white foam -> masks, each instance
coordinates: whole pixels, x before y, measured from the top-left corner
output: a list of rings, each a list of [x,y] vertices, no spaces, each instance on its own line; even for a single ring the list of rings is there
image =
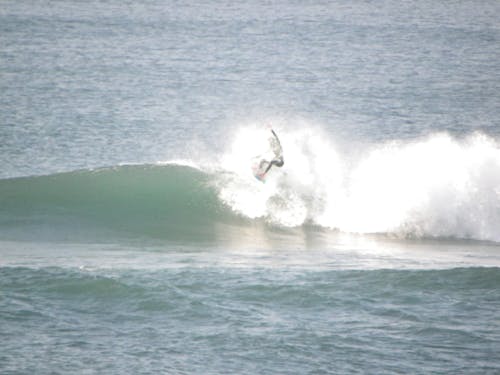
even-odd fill
[[[173,160],[161,161],[156,162],[157,165],[169,165],[184,166],[199,170],[203,169],[199,166],[200,165],[192,160],[186,159],[171,159]]]
[[[351,166],[352,155],[339,155],[332,141],[317,127],[309,126],[299,130],[277,129],[284,151],[285,164],[283,168],[272,168],[265,185],[254,179],[251,173],[251,160],[265,145],[268,129],[257,124],[241,127],[228,151],[222,159],[223,168],[232,174],[220,186],[220,198],[240,214],[252,218],[263,218],[269,222],[284,226],[299,226],[307,222],[351,233],[391,233],[404,236],[450,237],[500,241],[500,148],[496,141],[482,134],[475,134],[464,140],[457,140],[446,134],[435,134],[421,140],[410,142],[392,142],[373,147],[369,150],[353,150],[359,154],[358,161]]]

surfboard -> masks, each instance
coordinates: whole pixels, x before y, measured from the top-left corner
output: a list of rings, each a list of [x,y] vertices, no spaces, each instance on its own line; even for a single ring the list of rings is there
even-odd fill
[[[262,182],[265,182],[265,177],[267,176],[263,173],[267,170],[266,169],[269,164],[269,162],[259,158],[255,160],[252,166],[252,170],[254,177],[258,180]]]

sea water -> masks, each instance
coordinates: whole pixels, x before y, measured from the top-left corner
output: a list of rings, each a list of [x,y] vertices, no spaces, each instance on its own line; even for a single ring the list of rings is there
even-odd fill
[[[0,5],[0,373],[5,374],[441,374],[498,374],[500,369],[500,3],[496,1],[210,1],[3,1]],[[276,131],[283,147],[285,165],[271,170],[264,184],[252,177],[251,165],[266,147],[270,127]]]

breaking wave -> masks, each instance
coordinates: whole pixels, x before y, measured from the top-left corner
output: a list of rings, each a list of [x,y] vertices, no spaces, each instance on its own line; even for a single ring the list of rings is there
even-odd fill
[[[65,237],[96,240],[113,232],[124,236],[164,238],[181,241],[204,241],[230,234],[238,236],[238,229],[260,225],[266,228],[300,227],[306,230],[312,228],[364,234],[378,233],[404,237],[459,238],[500,242],[500,148],[495,140],[479,133],[459,141],[444,133],[411,142],[397,142],[353,148],[340,147],[316,128],[286,132],[278,130],[284,150],[285,164],[283,168],[272,168],[265,183],[255,180],[251,173],[251,161],[265,133],[252,125],[239,129],[226,152],[217,163],[160,163],[156,165],[124,166],[0,180],[0,233],[4,239],[15,238]]]
[[[286,161],[282,170],[274,169],[265,185],[248,184],[240,166],[251,157],[254,143],[263,137],[255,127],[248,127],[240,130],[223,163],[238,176],[220,189],[221,199],[236,211],[251,218],[264,217],[269,222],[286,226],[310,224],[351,233],[381,233],[415,237],[445,237],[482,240],[500,241],[500,147],[496,141],[482,134],[476,134],[462,140],[457,140],[446,134],[438,134],[412,142],[396,141],[376,146],[338,147],[318,129],[308,129],[280,134]]]

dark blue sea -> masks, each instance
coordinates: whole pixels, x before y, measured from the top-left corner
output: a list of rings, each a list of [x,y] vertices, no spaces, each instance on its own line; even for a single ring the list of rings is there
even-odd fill
[[[494,0],[394,1],[235,1],[1,0],[0,9],[0,374],[500,374],[500,2]],[[269,157],[270,128],[277,133],[283,150],[284,166],[271,168],[263,183],[251,174],[256,161]]]

